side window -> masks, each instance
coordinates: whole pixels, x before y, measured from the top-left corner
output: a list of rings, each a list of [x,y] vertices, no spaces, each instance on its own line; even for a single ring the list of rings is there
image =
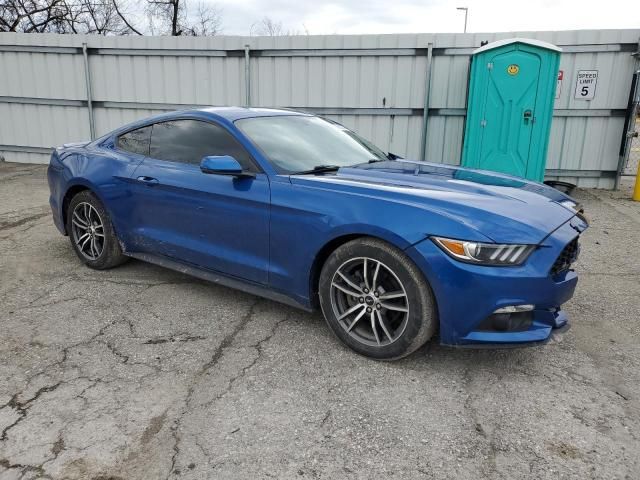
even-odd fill
[[[162,160],[199,165],[204,156],[225,155],[231,155],[239,162],[244,169],[251,171],[257,171],[248,153],[233,136],[221,127],[210,123],[194,120],[176,120],[154,124],[151,137],[150,156]]]
[[[126,133],[118,137],[116,142],[117,148],[130,152],[147,156],[149,154],[150,144],[150,140],[152,128],[150,125],[146,127],[140,128]]]

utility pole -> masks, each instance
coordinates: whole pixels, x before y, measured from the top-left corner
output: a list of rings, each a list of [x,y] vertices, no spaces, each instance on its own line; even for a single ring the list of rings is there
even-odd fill
[[[464,33],[468,32],[467,31],[467,27],[468,11],[468,7],[457,7],[457,10],[460,10],[465,12],[464,23]]]

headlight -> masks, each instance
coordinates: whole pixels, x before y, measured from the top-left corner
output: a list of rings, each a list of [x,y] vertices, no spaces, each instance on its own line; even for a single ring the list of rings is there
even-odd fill
[[[457,240],[438,237],[430,237],[434,242],[448,254],[452,257],[463,262],[485,265],[504,266],[513,266],[522,264],[536,247],[535,245],[512,244],[492,244]]]

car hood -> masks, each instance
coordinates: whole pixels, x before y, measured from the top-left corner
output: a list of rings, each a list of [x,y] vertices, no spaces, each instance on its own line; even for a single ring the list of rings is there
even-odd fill
[[[292,183],[322,182],[324,187],[347,193],[365,194],[390,201],[406,203],[455,220],[499,243],[540,243],[553,231],[573,217],[577,212],[570,206],[576,203],[568,196],[546,185],[498,173],[430,163],[400,160],[371,163],[339,169],[334,175],[291,176]],[[438,225],[430,225],[425,233],[432,235],[447,235],[438,229]]]

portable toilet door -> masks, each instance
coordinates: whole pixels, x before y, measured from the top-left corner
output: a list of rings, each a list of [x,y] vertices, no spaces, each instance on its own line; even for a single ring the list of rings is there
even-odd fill
[[[528,39],[514,38],[490,43],[474,51],[471,64],[467,113],[462,161],[463,166],[500,172],[543,182],[561,48],[545,42]]]

